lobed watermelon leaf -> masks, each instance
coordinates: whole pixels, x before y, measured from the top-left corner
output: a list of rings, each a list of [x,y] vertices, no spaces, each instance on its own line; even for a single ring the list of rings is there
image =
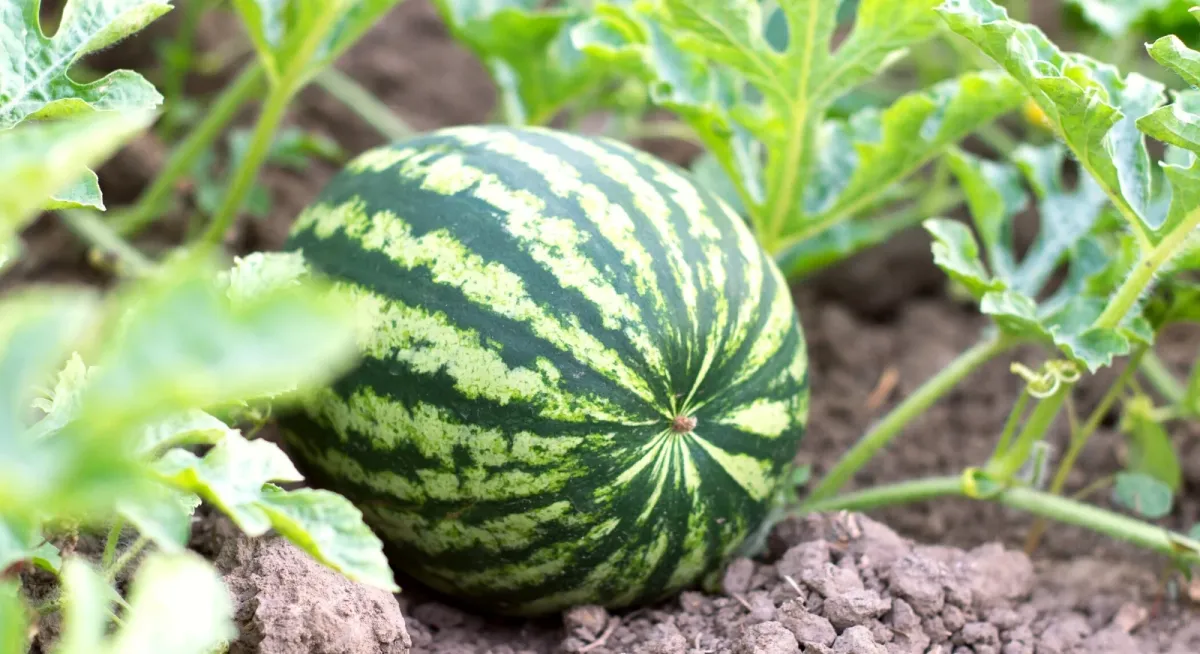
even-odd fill
[[[1002,331],[1016,338],[1041,342],[1058,349],[1092,371],[1111,364],[1114,357],[1129,353],[1132,342],[1148,342],[1153,338],[1149,324],[1137,311],[1116,329],[1092,328],[1122,276],[1106,273],[1121,261],[1108,255],[1093,231],[1108,203],[1104,193],[1092,179],[1084,175],[1073,189],[1068,189],[1061,175],[1067,150],[1057,143],[1041,147],[1022,145],[1012,154],[1016,165],[986,160],[959,150],[951,150],[946,160],[964,192],[978,239],[965,224],[945,219],[930,219],[924,225],[934,238],[934,261],[952,279],[961,284]],[[1013,237],[1013,220],[1031,204],[1021,179],[1033,189],[1041,221],[1038,234],[1023,256],[1018,258]],[[1041,298],[1052,273],[1065,263],[1069,273],[1052,295]]]
[[[295,482],[303,479],[281,449],[267,441],[249,441],[235,433],[229,433],[202,458],[184,450],[172,450],[156,464],[158,474],[164,483],[178,489],[197,494],[224,512],[249,536],[258,536],[274,529],[318,560],[352,579],[393,591],[398,591],[377,537],[363,524],[361,513],[344,498],[333,493],[308,489],[285,491],[269,482]]]
[[[947,0],[937,9],[951,29],[969,40],[1022,84],[1045,116],[1050,127],[1070,149],[1081,166],[1100,184],[1112,202],[1119,208],[1144,246],[1152,242],[1152,233],[1162,225],[1167,216],[1153,201],[1151,164],[1144,137],[1135,124],[1137,119],[1159,107],[1164,99],[1164,85],[1134,73],[1124,76],[1114,67],[1081,54],[1061,51],[1038,27],[1009,19],[1007,11],[990,0]]]
[[[64,629],[52,654],[156,654],[160,652],[175,652],[181,654],[208,654],[227,644],[237,636],[233,621],[232,601],[216,569],[194,553],[163,554],[156,553],[148,556],[139,567],[130,588],[123,624],[111,635],[107,634],[110,607],[117,598],[115,591],[91,565],[80,559],[71,559],[64,567]]]
[[[162,95],[138,73],[120,69],[85,85],[70,78],[70,70],[83,56],[106,47],[137,32],[172,8],[168,0],[69,0],[63,9],[62,20],[52,37],[46,37],[39,18],[40,0],[15,0],[0,7],[0,69],[0,130],[8,130],[25,121],[56,119],[94,112],[139,113],[154,109],[162,102]],[[55,187],[52,201],[45,206],[49,209],[84,207],[103,209],[104,205],[95,172],[84,170],[72,170],[72,185]]]

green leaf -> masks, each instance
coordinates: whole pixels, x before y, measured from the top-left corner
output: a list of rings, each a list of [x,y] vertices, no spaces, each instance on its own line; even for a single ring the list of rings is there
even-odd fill
[[[30,559],[36,549],[43,539],[38,525],[35,521],[21,518],[6,518],[0,515],[0,577],[11,565]]]
[[[44,207],[47,210],[53,210],[79,208],[93,209],[99,211],[103,211],[107,208],[104,206],[98,177],[93,171],[89,170],[83,172],[82,178],[58,192],[54,193]]]
[[[811,238],[800,241],[780,252],[776,257],[777,265],[788,278],[801,278],[841,261],[856,253],[885,242],[895,234],[920,222],[924,216],[914,211],[903,214],[873,218],[856,219],[836,224]]]
[[[393,592],[399,592],[380,541],[363,521],[361,512],[342,496],[319,489],[299,489],[286,492],[269,484],[264,489],[260,506],[269,515],[274,529],[319,561],[354,581],[365,583]]]
[[[1078,297],[1063,305],[1059,311],[1049,315],[1040,315],[1035,301],[1017,291],[1007,290],[989,293],[981,299],[980,312],[990,316],[1003,331],[1019,338],[1041,341],[1054,346],[1073,359],[1083,364],[1091,372],[1110,365],[1115,357],[1128,354],[1131,348],[1129,338],[1120,330],[1089,327],[1103,308],[1103,298]]]
[[[71,425],[48,434],[37,428],[27,431],[25,423],[33,399],[31,390],[50,378],[77,341],[90,332],[96,312],[95,297],[84,291],[42,290],[19,293],[0,303],[0,511],[11,517],[109,511],[113,497],[136,490],[140,483],[137,463],[129,449],[121,445],[120,434],[83,432]]]
[[[535,0],[501,0],[490,2],[475,0],[436,0],[435,5],[454,37],[471,49],[488,69],[500,92],[500,102],[506,119],[512,124],[545,124],[567,103],[593,89],[607,74],[593,63],[597,58],[612,61],[629,56],[627,35],[614,28],[615,23],[601,15],[590,17],[570,6],[541,9]]]
[[[343,498],[325,491],[305,490],[285,492],[269,482],[302,481],[292,463],[276,445],[267,441],[249,441],[237,435],[228,435],[202,458],[183,450],[171,450],[156,467],[163,481],[179,489],[199,495],[225,513],[249,536],[259,536],[273,528],[321,562],[355,579],[397,591],[382,551],[382,545],[361,520],[361,513]]]
[[[1161,224],[1164,217],[1151,213],[1151,167],[1143,136],[1136,128],[1135,120],[1162,104],[1163,85],[1136,74],[1122,77],[1116,68],[1080,54],[1062,52],[1037,27],[1009,19],[1006,11],[990,0],[947,0],[937,9],[951,29],[971,41],[1023,85],[1043,112],[1057,134],[1072,151],[1081,166],[1098,181],[1125,215],[1132,216],[1131,226],[1148,241],[1150,232]]]
[[[979,300],[992,291],[1004,290],[1003,282],[992,277],[985,268],[979,257],[978,245],[973,235],[968,227],[959,222],[946,219],[929,219],[922,224],[935,240],[932,246],[935,263],[953,279],[962,284],[972,296]]]
[[[44,397],[34,398],[33,407],[42,411],[45,415],[32,426],[27,434],[28,438],[39,438],[59,431],[66,425],[75,419],[79,411],[80,399],[86,387],[89,374],[94,371],[85,364],[78,352],[73,352],[64,367],[58,372],[54,388],[44,393]]]
[[[309,276],[311,272],[302,254],[298,252],[255,252],[241,257],[235,257],[233,266],[220,274],[219,281],[226,289],[226,294],[234,303],[253,299],[267,292],[298,285]]]
[[[8,131],[0,131],[0,247],[40,210],[53,203],[52,196],[61,193],[88,171],[87,167],[101,162],[149,124],[150,115],[134,113],[124,114],[99,113],[47,123],[29,123]]]
[[[1078,7],[1084,19],[1097,27],[1110,38],[1118,38],[1128,33],[1135,24],[1148,14],[1160,11],[1167,7],[1173,0],[1068,0],[1069,4]]]
[[[80,654],[100,651],[110,606],[117,597],[117,593],[89,563],[79,558],[72,558],[64,563],[62,575],[62,607],[63,627],[53,652],[55,654]]]
[[[1039,231],[1010,280],[1013,287],[1029,295],[1038,294],[1064,258],[1071,260],[1072,269],[1083,266],[1083,272],[1090,273],[1094,272],[1089,262],[1081,261],[1080,243],[1092,232],[1108,202],[1106,195],[1094,179],[1086,175],[1080,177],[1074,189],[1068,189],[1062,175],[1067,155],[1066,149],[1059,143],[1039,147],[1023,144],[1013,152],[1013,159],[1036,194],[1039,217]]]
[[[775,52],[765,40],[762,29],[764,23],[760,5],[752,0],[667,0],[664,5],[666,24],[680,34],[679,45],[686,50],[703,53],[707,58],[736,70],[779,106],[785,105],[789,94],[785,56]],[[803,17],[818,36],[795,49],[805,49],[816,55],[828,56],[827,36],[832,33],[834,8],[816,10]],[[814,3],[803,0],[799,2],[785,2],[780,4],[792,24],[795,13],[810,11],[798,5]]]
[[[1138,119],[1136,126],[1148,135],[1158,140],[1195,153],[1200,153],[1200,91],[1190,89],[1176,94],[1173,103]]]
[[[1029,199],[1022,186],[1018,170],[1011,166],[983,159],[954,148],[947,153],[946,161],[949,169],[956,177],[963,192],[974,224],[986,251],[989,265],[1000,282],[995,291],[1014,283],[1018,266],[1013,248],[1013,221],[1016,215],[1028,207]],[[1027,294],[1029,289],[1019,289]]]
[[[104,636],[110,604],[115,598],[115,592],[88,563],[77,559],[70,560],[64,568],[64,631],[53,654],[158,654],[162,652],[177,654],[210,654],[234,639],[237,633],[233,623],[233,607],[231,598],[216,569],[194,553],[165,554],[155,553],[147,556],[137,571],[128,596],[128,608],[123,614],[123,624],[110,639]]]
[[[1178,75],[1192,87],[1200,87],[1200,52],[1187,47],[1176,35],[1167,35],[1157,40],[1146,49],[1155,61]],[[1197,17],[1197,12],[1193,11],[1193,17]]]
[[[209,270],[185,265],[126,287],[117,299],[120,318],[102,335],[106,346],[81,411],[93,429],[127,429],[183,411],[208,408],[296,391],[327,381],[349,366],[356,353],[355,338],[356,317],[338,298],[314,283],[275,289],[241,302],[231,302]]]
[[[29,616],[20,595],[20,585],[14,581],[0,579],[0,651],[18,654],[28,652]]]
[[[1172,493],[1178,492],[1182,486],[1183,475],[1179,458],[1172,440],[1163,426],[1153,415],[1154,407],[1149,397],[1139,395],[1127,404],[1120,429],[1125,436],[1129,449],[1129,458],[1127,468],[1130,472],[1140,473],[1151,477],[1166,485]]]
[[[168,552],[179,552],[185,548],[189,540],[192,517],[201,502],[198,496],[156,484],[137,494],[120,499],[115,506],[117,513],[135,527],[140,534],[147,537],[161,549]]]
[[[308,81],[304,77],[314,74],[334,61],[400,0],[234,0],[233,5],[241,16],[253,44],[271,79],[277,81],[286,76],[296,78],[292,81]]]
[[[1146,474],[1135,472],[1122,472],[1117,474],[1113,497],[1118,504],[1148,519],[1159,519],[1168,515],[1172,510],[1173,496],[1171,489],[1164,483]]]
[[[1017,107],[1024,96],[1020,87],[1010,76],[990,71],[970,73],[939,83],[929,89],[904,95],[881,113],[875,109],[865,109],[851,119],[855,124],[853,144],[826,144],[822,151],[847,151],[846,169],[835,171],[831,178],[842,185],[835,193],[836,200],[826,204],[814,199],[831,194],[821,188],[830,184],[815,177],[807,192],[805,209],[814,216],[807,219],[822,224],[860,211],[881,193],[981,126]]]
[[[231,434],[236,435],[236,431],[217,418],[201,410],[191,409],[150,424],[143,428],[137,451],[144,456],[160,455],[170,448],[196,444],[211,445],[216,444]]]
[[[69,0],[63,10],[62,21],[52,38],[46,38],[41,28],[39,17],[40,0],[11,0],[0,7],[0,38],[7,46],[0,50],[0,129],[8,129],[27,119],[57,118],[94,111],[111,111],[123,113],[153,109],[161,103],[162,97],[149,82],[133,71],[118,70],[88,84],[77,83],[68,76],[70,70],[83,56],[109,46],[141,29],[171,9],[169,0]]]
[[[294,482],[304,480],[286,455],[272,442],[259,440],[251,441],[239,436],[230,435],[217,444],[202,459],[185,450],[171,450],[154,466],[162,481],[179,490],[197,494],[227,515],[249,536],[259,536],[271,528],[270,516],[261,508],[264,485],[271,481]]]

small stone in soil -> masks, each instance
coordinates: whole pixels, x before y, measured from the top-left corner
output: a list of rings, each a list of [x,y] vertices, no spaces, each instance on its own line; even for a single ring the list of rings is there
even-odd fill
[[[796,637],[780,623],[772,621],[749,626],[743,632],[741,636],[735,643],[733,650],[735,654],[799,654],[800,650]]]
[[[834,642],[832,650],[834,654],[887,654],[887,650],[876,642],[869,629],[861,625],[847,628]]]
[[[836,629],[844,629],[857,625],[861,625],[871,619],[881,617],[891,608],[891,602],[880,597],[876,592],[868,590],[857,590],[833,596],[827,598],[824,604],[824,613]]]

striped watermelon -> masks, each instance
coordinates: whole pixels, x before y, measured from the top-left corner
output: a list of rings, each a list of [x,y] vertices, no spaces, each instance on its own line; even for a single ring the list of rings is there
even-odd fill
[[[297,462],[317,483],[348,496],[392,551],[397,568],[438,590],[494,612],[535,616],[585,602],[620,607],[659,599],[713,571],[761,526],[785,482],[807,419],[808,373],[803,336],[785,280],[736,215],[677,169],[623,144],[548,130],[489,127],[449,128],[367,152],[348,165],[300,216],[287,245],[344,288],[373,327],[363,331],[363,362],[284,425]]]

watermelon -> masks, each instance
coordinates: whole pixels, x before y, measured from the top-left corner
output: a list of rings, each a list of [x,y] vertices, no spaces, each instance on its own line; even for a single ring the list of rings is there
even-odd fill
[[[301,252],[311,268],[334,281],[362,317],[361,362],[284,421],[286,442],[308,478],[351,499],[387,546],[398,570],[438,591],[494,613],[534,616],[589,602],[617,609],[659,600],[713,572],[762,528],[783,492],[808,416],[808,365],[803,333],[785,280],[737,214],[675,167],[618,142],[538,128],[471,126],[444,129],[367,151],[348,164],[298,217],[285,248]]]

